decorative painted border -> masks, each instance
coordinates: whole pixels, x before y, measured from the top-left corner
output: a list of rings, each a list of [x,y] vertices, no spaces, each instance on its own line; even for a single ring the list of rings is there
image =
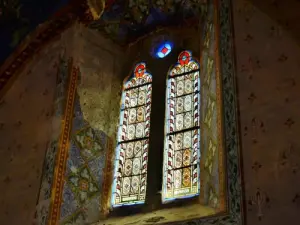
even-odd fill
[[[223,191],[227,191],[228,207],[227,212],[214,216],[180,222],[164,223],[164,225],[235,225],[243,225],[244,223],[242,203],[242,184],[240,162],[239,132],[238,127],[236,91],[235,70],[233,39],[232,18],[232,9],[231,0],[213,0],[215,13],[214,20],[216,28],[216,40],[218,44],[216,53],[219,53],[219,58],[217,62],[220,66],[217,72],[221,74],[221,82],[219,82],[219,86],[222,91],[221,95],[223,105],[222,112],[223,129],[225,145],[226,168],[227,188]]]
[[[66,162],[68,157],[68,153],[70,140],[70,134],[73,118],[74,101],[76,94],[76,88],[78,77],[79,71],[79,67],[73,67],[73,62],[72,57],[69,62],[69,75],[70,77],[68,89],[68,93],[64,118],[62,122],[62,130],[61,134],[59,147],[58,149],[55,167],[53,183],[51,196],[50,215],[48,222],[49,225],[56,225],[59,219],[60,215],[60,208],[62,200],[62,196],[64,181],[64,176],[66,168]]]
[[[100,217],[101,217],[105,218],[106,214],[107,216],[109,212],[109,207],[111,192],[112,192],[111,187],[111,186],[113,179],[113,166],[114,150],[112,141],[108,136],[107,145],[107,153],[105,162],[106,162],[104,170],[103,168],[104,176],[104,177],[102,185],[102,192],[100,202],[101,202]]]

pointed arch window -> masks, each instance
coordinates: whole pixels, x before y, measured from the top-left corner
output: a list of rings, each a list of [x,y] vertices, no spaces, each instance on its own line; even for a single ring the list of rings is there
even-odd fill
[[[115,167],[113,182],[113,189],[111,206],[115,207],[136,204],[141,204],[145,202],[146,192],[147,171],[150,124],[151,101],[152,87],[152,78],[151,74],[147,72],[145,63],[140,63],[135,66],[132,76],[124,81],[122,94],[120,118],[117,141]]]
[[[163,174],[162,201],[165,202],[181,198],[192,197],[200,193],[200,73],[199,63],[194,60],[190,51],[184,51],[179,54],[178,61],[171,69],[167,78],[166,105],[165,138],[164,158],[163,167]]]

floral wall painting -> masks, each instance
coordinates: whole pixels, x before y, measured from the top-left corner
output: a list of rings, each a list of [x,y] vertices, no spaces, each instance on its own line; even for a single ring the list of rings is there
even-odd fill
[[[107,135],[103,132],[92,128],[84,119],[80,107],[78,95],[75,100],[74,113],[76,115],[73,120],[73,130],[71,136],[69,152],[69,158],[68,156],[65,177],[65,181],[63,189],[63,201],[61,205],[60,224],[68,224],[88,222],[92,222],[98,220],[100,215],[100,210],[99,206],[100,203],[103,178],[103,170],[105,166],[106,152],[105,150],[108,146],[107,142],[109,141]]]
[[[54,101],[52,123],[52,127],[51,131],[53,132],[50,142],[48,144],[44,161],[43,169],[42,173],[40,190],[36,210],[35,217],[35,221],[39,224],[47,224],[49,217],[50,202],[51,202],[52,187],[54,179],[54,174],[56,163],[57,152],[59,147],[59,142],[60,130],[62,126],[61,120],[63,119],[65,105],[68,82],[69,72],[71,66],[72,68],[72,61],[66,57],[66,55],[62,54],[58,56],[58,59],[56,65],[57,72],[56,77],[56,88]]]

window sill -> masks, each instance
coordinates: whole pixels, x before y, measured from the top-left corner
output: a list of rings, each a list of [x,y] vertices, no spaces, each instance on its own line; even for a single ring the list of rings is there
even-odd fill
[[[124,225],[128,224],[133,225],[148,225],[153,223],[157,224],[161,224],[169,222],[173,222],[199,218],[213,215],[218,213],[216,209],[198,204],[193,204],[193,205],[182,207],[172,208],[159,210],[143,214],[138,214],[130,216],[120,217],[109,218],[98,222],[93,225]]]

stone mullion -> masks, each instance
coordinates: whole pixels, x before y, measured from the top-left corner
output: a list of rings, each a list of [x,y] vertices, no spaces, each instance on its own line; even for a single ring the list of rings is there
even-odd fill
[[[221,68],[220,53],[219,51],[220,47],[220,34],[219,19],[218,14],[219,8],[218,1],[214,0],[215,5],[214,16],[214,22],[213,20],[214,25],[213,30],[214,28],[214,34],[215,38],[214,43],[215,70],[216,84],[216,90],[217,124],[217,145],[218,163],[219,185],[219,199],[218,212],[226,210],[226,203],[225,188],[226,190],[225,173],[226,170],[225,165],[224,149],[223,127],[223,121],[222,117],[223,113],[222,94],[221,80],[221,76],[220,72]]]

